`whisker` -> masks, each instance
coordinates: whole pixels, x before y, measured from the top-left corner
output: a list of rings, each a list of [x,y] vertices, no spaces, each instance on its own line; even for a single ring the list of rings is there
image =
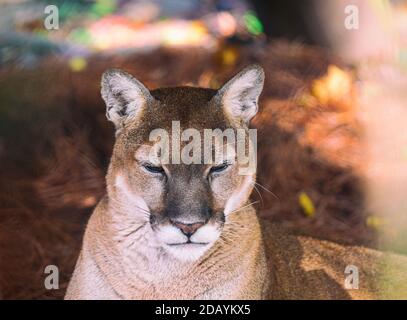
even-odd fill
[[[143,212],[149,214],[150,214],[150,211],[144,209],[138,206],[134,205],[133,206],[139,209]]]
[[[264,204],[262,196],[255,184],[253,186],[259,196],[261,200],[261,204],[263,207]]]
[[[280,200],[278,196],[274,193],[259,183],[258,182],[254,182],[254,183],[266,191],[273,195],[276,199]]]
[[[151,212],[134,204],[131,205],[133,206],[141,211],[141,213],[143,213],[145,217],[149,218],[149,217],[151,213]],[[113,200],[114,204],[118,206],[116,207],[123,208],[123,204],[115,199],[110,199]]]
[[[240,207],[240,208],[233,211],[228,214],[231,214],[237,212],[254,204],[259,202],[260,201],[256,201],[252,202],[242,207]]]

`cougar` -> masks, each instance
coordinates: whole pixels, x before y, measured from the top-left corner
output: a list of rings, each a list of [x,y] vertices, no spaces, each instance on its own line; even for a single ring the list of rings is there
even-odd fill
[[[206,155],[207,161],[196,162],[191,157],[191,152],[198,157],[204,153],[199,142],[194,149],[187,148],[191,138],[205,136],[208,129],[237,134],[239,130],[245,133],[240,152],[255,151],[255,143],[248,137],[250,121],[258,110],[258,100],[264,84],[264,72],[260,66],[252,65],[241,71],[218,90],[183,86],[148,90],[142,83],[126,72],[114,69],[104,72],[101,84],[101,93],[107,107],[106,116],[115,125],[116,139],[107,176],[107,192],[95,209],[87,225],[82,248],[64,299],[366,299],[386,297],[387,293],[406,295],[397,286],[406,276],[407,257],[361,247],[345,246],[321,240],[290,234],[278,226],[257,217],[255,210],[249,199],[256,177],[256,170],[247,170],[248,162],[235,160],[239,153],[228,152],[239,144],[239,138],[232,143],[214,139],[224,149],[211,146]],[[152,133],[158,129],[167,132],[168,138],[151,139]],[[182,148],[183,161],[176,162],[177,158],[174,146]],[[157,147],[159,141],[171,141],[171,148]],[[189,139],[184,136],[185,130],[190,130]],[[179,131],[173,129],[177,123]]]

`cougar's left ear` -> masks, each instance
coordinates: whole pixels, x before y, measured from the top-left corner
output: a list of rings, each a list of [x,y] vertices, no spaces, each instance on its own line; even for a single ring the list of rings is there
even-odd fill
[[[126,72],[116,69],[110,69],[103,74],[101,84],[101,94],[107,106],[106,115],[109,120],[113,122],[116,128],[116,133],[120,132],[127,120],[135,120],[140,115],[142,110],[146,105],[149,100],[153,99],[149,91],[142,83]]]
[[[258,110],[258,100],[263,88],[264,80],[264,70],[258,65],[250,65],[241,71],[230,80],[221,88],[219,90],[215,97],[219,100],[226,113],[236,118],[240,118],[247,123],[254,117]]]

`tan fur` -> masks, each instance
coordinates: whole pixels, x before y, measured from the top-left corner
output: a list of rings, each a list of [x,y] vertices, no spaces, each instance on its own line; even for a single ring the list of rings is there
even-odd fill
[[[265,298],[268,279],[264,250],[262,245],[260,226],[255,216],[254,210],[250,210],[236,214],[230,222],[224,231],[224,235],[206,255],[196,262],[188,264],[169,259],[165,256],[159,257],[155,260],[149,261],[147,257],[134,257],[130,264],[119,260],[120,254],[126,245],[112,239],[106,227],[106,204],[104,199],[99,205],[89,223],[82,251],[73,277],[65,299],[89,298],[122,299],[257,299]],[[160,259],[167,259],[165,266],[160,264]]]
[[[253,209],[236,214],[225,234],[204,257],[195,263],[187,266],[180,264],[167,265],[159,276],[156,272],[161,268],[142,260],[126,265],[119,260],[121,247],[117,241],[113,241],[105,227],[105,199],[99,205],[89,223],[82,251],[65,299],[372,299],[386,297],[386,290],[379,283],[383,270],[381,266],[388,258],[397,260],[402,267],[407,265],[407,258],[392,255],[361,247],[343,246],[329,242],[310,238],[290,235],[268,221],[263,220],[261,227]],[[359,268],[360,286],[358,290],[348,290],[344,288],[345,275],[344,270],[349,263]],[[399,268],[395,276],[402,281],[407,275],[403,267]],[[405,292],[398,291],[399,297],[405,299]],[[386,288],[394,295],[397,288]],[[142,273],[135,276],[134,272]]]
[[[235,109],[229,112],[221,112],[216,103],[220,102],[224,109],[227,100],[217,100],[214,90],[184,88],[164,89],[149,93],[144,87],[135,92],[131,92],[131,85],[125,85],[127,96],[135,97],[138,104],[134,110],[124,110],[130,115],[123,120],[114,107],[109,108],[109,103],[116,104],[116,96],[102,91],[110,112],[110,119],[115,122],[118,134],[107,178],[107,195],[100,201],[87,226],[80,255],[65,297],[67,299],[350,299],[367,299],[387,296],[384,290],[393,291],[399,290],[395,286],[385,287],[383,280],[388,272],[388,263],[397,267],[392,271],[392,280],[406,278],[407,258],[386,254],[360,247],[348,247],[324,241],[289,234],[267,221],[259,220],[253,207],[247,203],[255,176],[238,176],[235,167],[218,179],[211,191],[212,204],[215,211],[222,210],[230,198],[237,199],[222,225],[215,215],[206,223],[216,225],[221,235],[206,252],[198,258],[187,261],[177,258],[163,248],[148,220],[149,212],[161,212],[165,206],[165,192],[159,179],[153,179],[135,165],[134,154],[140,156],[139,145],[146,141],[145,133],[153,127],[166,127],[171,119],[182,119],[190,128],[213,128],[219,125],[239,127],[239,116],[248,121],[257,110],[257,100],[251,97],[246,103],[254,104],[241,115],[235,115],[241,109]],[[349,264],[359,268],[359,289],[345,290],[345,269]],[[233,99],[242,84],[246,85],[245,73],[237,75],[238,88],[231,82],[218,92],[225,91],[227,99]],[[257,67],[245,71],[253,82],[258,84],[256,95],[261,91],[262,81],[255,78],[262,75]],[[187,202],[205,196],[191,192],[192,186],[183,186],[181,194]],[[134,86],[142,86],[139,82],[133,81]],[[127,77],[122,72],[119,77]],[[228,91],[230,86],[234,91]]]

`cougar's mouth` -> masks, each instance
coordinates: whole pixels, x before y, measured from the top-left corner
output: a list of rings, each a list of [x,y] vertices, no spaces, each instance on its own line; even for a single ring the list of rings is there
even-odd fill
[[[188,246],[186,245],[191,246],[195,245],[198,246],[203,246],[211,244],[208,242],[198,242],[186,241],[188,242],[174,243],[167,243],[167,245],[172,246]]]

